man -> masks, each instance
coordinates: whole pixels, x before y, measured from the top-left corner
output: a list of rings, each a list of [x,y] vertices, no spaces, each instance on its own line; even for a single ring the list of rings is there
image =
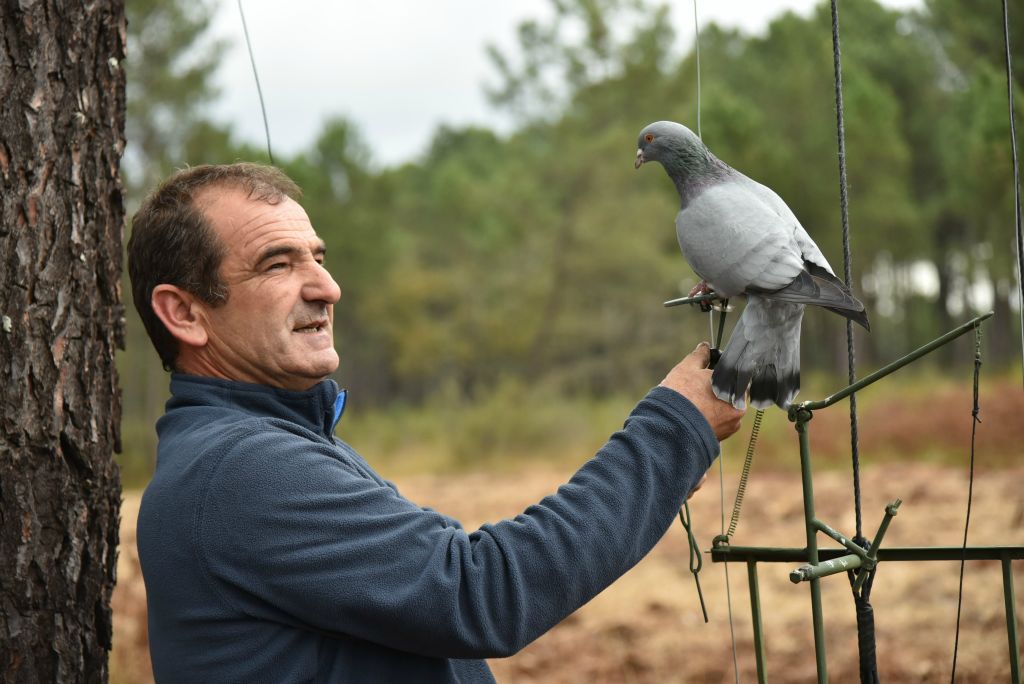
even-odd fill
[[[635,564],[653,547],[718,453],[718,441],[737,431],[742,413],[712,396],[705,345],[686,358],[635,408],[623,428],[557,492],[513,518],[466,533],[457,521],[407,501],[350,447],[332,435],[345,399],[329,376],[339,364],[332,337],[333,308],[341,292],[323,265],[325,247],[296,200],[298,187],[276,169],[250,164],[196,167],[177,173],[152,193],[134,217],[128,258],[135,304],[171,378],[171,398],[158,424],[159,446],[156,472],[144,496],[138,522],[138,541],[149,606],[149,636],[154,672],[159,682],[493,682],[484,658],[511,655],[563,619]]]

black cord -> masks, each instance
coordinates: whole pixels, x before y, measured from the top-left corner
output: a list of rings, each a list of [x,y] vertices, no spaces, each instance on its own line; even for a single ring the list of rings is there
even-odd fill
[[[860,573],[867,572],[867,576],[859,592],[854,591],[853,596],[855,604],[858,635],[859,669],[862,684],[880,684],[880,679],[877,668],[875,626],[873,608],[870,601],[870,595],[878,566],[871,570],[861,569],[847,571],[848,578],[852,588]],[[870,550],[870,543],[862,537],[855,537],[852,541],[866,550]]]
[[[850,242],[849,215],[846,162],[844,115],[842,95],[842,74],[839,23],[837,0],[831,0],[831,9],[837,134],[844,271],[844,281],[848,289],[853,290],[852,260]],[[876,684],[879,680],[875,652],[875,640],[873,610],[870,601],[870,585],[874,576],[873,571],[859,594],[854,593],[858,622],[858,646],[860,665],[861,684]],[[852,472],[856,529],[855,540],[864,540],[862,516],[857,409],[856,392],[850,395],[850,431]],[[856,361],[852,320],[846,319],[846,330],[848,369],[848,383],[853,384],[856,380]],[[851,583],[855,576],[850,573]]]
[[[844,120],[842,92],[841,57],[837,0],[831,0],[835,95],[840,191],[840,200],[845,284],[852,292],[852,261],[850,241]],[[856,393],[850,395],[851,452],[857,537],[863,537],[862,524],[857,412]],[[846,323],[848,362],[848,382],[852,384],[856,381],[855,353],[852,321],[847,318]]]

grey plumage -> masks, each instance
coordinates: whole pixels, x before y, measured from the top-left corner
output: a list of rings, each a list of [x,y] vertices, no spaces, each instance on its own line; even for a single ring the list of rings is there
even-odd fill
[[[696,274],[724,299],[746,295],[746,306],[713,373],[712,384],[717,397],[743,407],[749,385],[751,405],[762,409],[774,403],[785,409],[799,392],[799,351],[800,329],[805,304],[819,305],[870,329],[865,308],[835,275],[827,261],[785,202],[771,189],[743,175],[715,157],[695,134],[681,124],[665,121],[649,124],[639,135],[635,167],[652,160],[661,163],[678,190],[681,206],[675,222],[680,249]]]

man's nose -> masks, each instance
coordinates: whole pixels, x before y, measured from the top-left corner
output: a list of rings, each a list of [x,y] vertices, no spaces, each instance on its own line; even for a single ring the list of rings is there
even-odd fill
[[[323,301],[333,305],[340,299],[341,293],[340,288],[324,265],[317,264],[310,270],[310,274],[303,290],[303,297],[308,301]]]

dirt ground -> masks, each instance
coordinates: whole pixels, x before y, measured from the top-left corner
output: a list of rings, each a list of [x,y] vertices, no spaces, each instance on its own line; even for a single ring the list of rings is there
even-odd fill
[[[675,524],[648,557],[604,593],[514,657],[490,661],[498,682],[588,683],[703,682],[734,680],[724,565],[705,560],[701,578],[711,622],[704,625],[688,561],[688,550],[682,528]],[[952,660],[959,568],[958,562],[895,563],[881,564],[872,593],[876,624],[879,673],[885,682],[948,682]],[[919,464],[872,465],[862,473],[864,529],[873,536],[887,502],[899,496],[904,501],[883,542],[885,546],[956,546],[962,542],[967,489],[966,470]],[[407,477],[398,483],[406,497],[459,518],[467,528],[513,515],[553,490],[571,474],[568,470],[534,470],[518,473]],[[773,682],[813,682],[815,666],[808,586],[789,583],[790,563],[761,563],[759,569],[769,679]],[[1000,564],[986,561],[967,563],[957,671],[958,682],[1008,681],[1010,671]],[[111,660],[112,682],[151,682],[147,645],[145,593],[134,543],[139,493],[127,493],[123,507],[118,582],[114,597],[114,649]],[[803,547],[803,522],[799,472],[759,472],[755,464],[734,544]],[[1024,470],[1023,466],[976,474],[969,543],[973,545],[1024,544]],[[855,611],[845,575],[822,580],[829,674],[832,682],[858,682]],[[729,565],[739,681],[756,681],[746,565]],[[842,532],[854,534],[853,496],[848,471],[815,474],[817,516]],[[691,504],[695,533],[703,549],[720,530],[721,512],[717,468]],[[1024,630],[1024,560],[1013,563],[1019,631]],[[737,476],[726,472],[726,515],[730,511]],[[833,544],[823,537],[821,547]]]

